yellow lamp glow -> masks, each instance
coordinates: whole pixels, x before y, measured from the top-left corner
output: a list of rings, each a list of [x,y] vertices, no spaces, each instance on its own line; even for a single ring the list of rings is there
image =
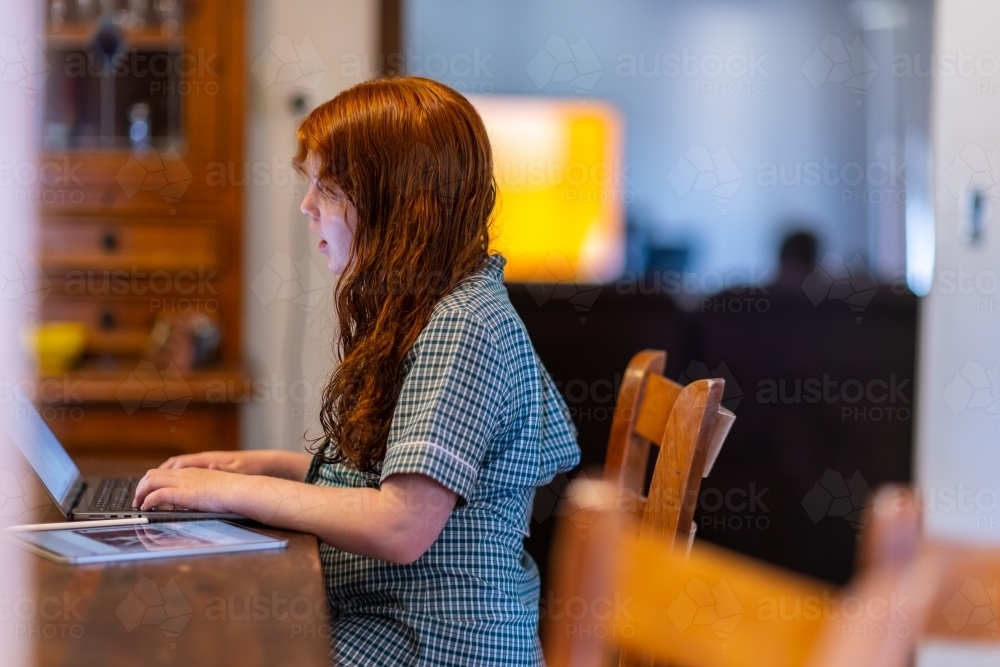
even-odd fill
[[[611,105],[601,102],[532,97],[472,97],[490,135],[500,196],[490,245],[508,258],[506,278],[513,281],[600,283],[612,280],[620,274],[624,261],[624,204],[623,173],[622,122],[619,114]]]

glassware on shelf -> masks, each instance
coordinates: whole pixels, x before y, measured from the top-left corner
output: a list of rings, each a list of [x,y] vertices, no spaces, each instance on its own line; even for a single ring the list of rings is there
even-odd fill
[[[49,32],[60,33],[66,28],[85,29],[89,25],[97,25],[109,21],[128,32],[136,32],[145,30],[158,31],[168,38],[179,32],[183,10],[183,0],[45,0],[46,16]]]
[[[150,108],[147,103],[141,102],[131,106],[128,113],[129,123],[129,136],[133,149],[146,148],[150,146],[152,135],[149,118],[150,114]]]
[[[99,13],[99,0],[76,0],[76,21],[84,23],[94,21],[97,17]]]
[[[173,15],[178,6],[177,0],[155,0],[157,13],[160,14],[161,18],[166,18]]]
[[[128,0],[127,18],[125,24],[127,29],[132,30],[140,30],[146,26],[148,6],[148,0]]]
[[[65,0],[51,0],[49,7],[49,21],[51,28],[54,32],[60,31],[63,27],[67,17],[67,4]]]
[[[164,21],[161,25],[161,33],[166,37],[170,37],[177,33],[179,26],[179,22],[174,19],[169,19]]]
[[[178,0],[154,0],[154,7],[160,22],[161,32],[164,36],[169,37],[177,33],[179,29],[180,7]]]

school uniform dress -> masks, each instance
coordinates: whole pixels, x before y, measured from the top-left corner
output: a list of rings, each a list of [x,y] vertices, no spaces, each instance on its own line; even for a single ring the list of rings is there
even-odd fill
[[[566,405],[535,353],[521,321],[511,305],[503,284],[504,257],[492,254],[484,270],[466,279],[440,301],[404,362],[404,380],[391,425],[385,458],[378,472],[368,475],[348,466],[313,461],[305,480],[316,485],[377,488],[388,475],[420,472],[458,494],[459,501],[437,540],[424,555],[411,564],[399,565],[348,553],[320,543],[320,552],[331,609],[331,648],[336,665],[537,665],[543,663],[537,633],[540,585],[537,567],[524,548],[535,489],[578,464],[580,452]]]

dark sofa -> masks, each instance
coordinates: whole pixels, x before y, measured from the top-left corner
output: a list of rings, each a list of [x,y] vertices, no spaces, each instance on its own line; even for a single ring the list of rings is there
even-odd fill
[[[738,417],[711,475],[704,480],[696,518],[699,537],[794,570],[841,584],[852,572],[856,541],[870,490],[887,481],[908,482],[910,475],[917,299],[900,287],[880,286],[868,303],[852,308],[845,300],[824,299],[815,305],[801,289],[776,286],[756,291],[742,290],[699,300],[693,313],[679,309],[670,295],[625,284],[600,286],[510,284],[507,288],[540,356],[561,389],[578,427],[583,467],[602,465],[619,379],[633,353],[646,347],[668,350],[667,376],[684,382],[713,375],[728,380],[724,402]],[[539,492],[527,548],[540,564],[546,563],[554,523],[553,507],[567,480],[563,477]]]

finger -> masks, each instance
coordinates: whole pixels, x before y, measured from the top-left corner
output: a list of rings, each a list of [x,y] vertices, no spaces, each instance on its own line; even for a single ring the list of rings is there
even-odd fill
[[[177,469],[197,467],[206,467],[211,463],[213,459],[205,454],[199,453],[200,454],[183,455],[176,457],[172,457],[173,464],[169,468]]]
[[[137,485],[135,495],[133,502],[135,506],[141,506],[140,504],[149,493],[168,484],[169,480],[173,479],[175,475],[172,471],[158,468],[149,470],[140,480]]]
[[[152,470],[150,470],[140,479],[136,486],[135,493],[133,500],[133,506],[140,507],[143,499],[149,492],[150,488],[149,477]]]
[[[161,468],[171,468],[175,469],[190,468],[207,468],[218,462],[221,452],[210,451],[192,454],[188,454],[172,457],[168,461],[169,465],[164,464]]]
[[[147,511],[163,503],[183,504],[174,499],[178,489],[171,487],[164,487],[150,492],[144,499],[141,505],[139,505],[140,509]]]
[[[190,509],[210,511],[217,509],[210,493],[205,493],[202,489],[180,485],[176,486],[165,486],[148,493],[141,507],[144,511],[167,504],[169,509],[180,507]]]
[[[198,460],[200,455],[182,455],[169,458],[165,463],[160,466],[161,469],[178,469],[188,467],[194,467],[198,466]]]
[[[201,506],[196,502],[196,493],[179,482],[177,484],[165,483],[157,488],[151,490],[143,499],[142,504],[138,505],[142,510],[147,510],[164,505],[182,506],[187,508],[196,509]]]
[[[145,483],[146,479],[144,476],[137,485],[136,488],[132,504],[133,507],[141,507],[144,499],[150,491],[149,485]]]

